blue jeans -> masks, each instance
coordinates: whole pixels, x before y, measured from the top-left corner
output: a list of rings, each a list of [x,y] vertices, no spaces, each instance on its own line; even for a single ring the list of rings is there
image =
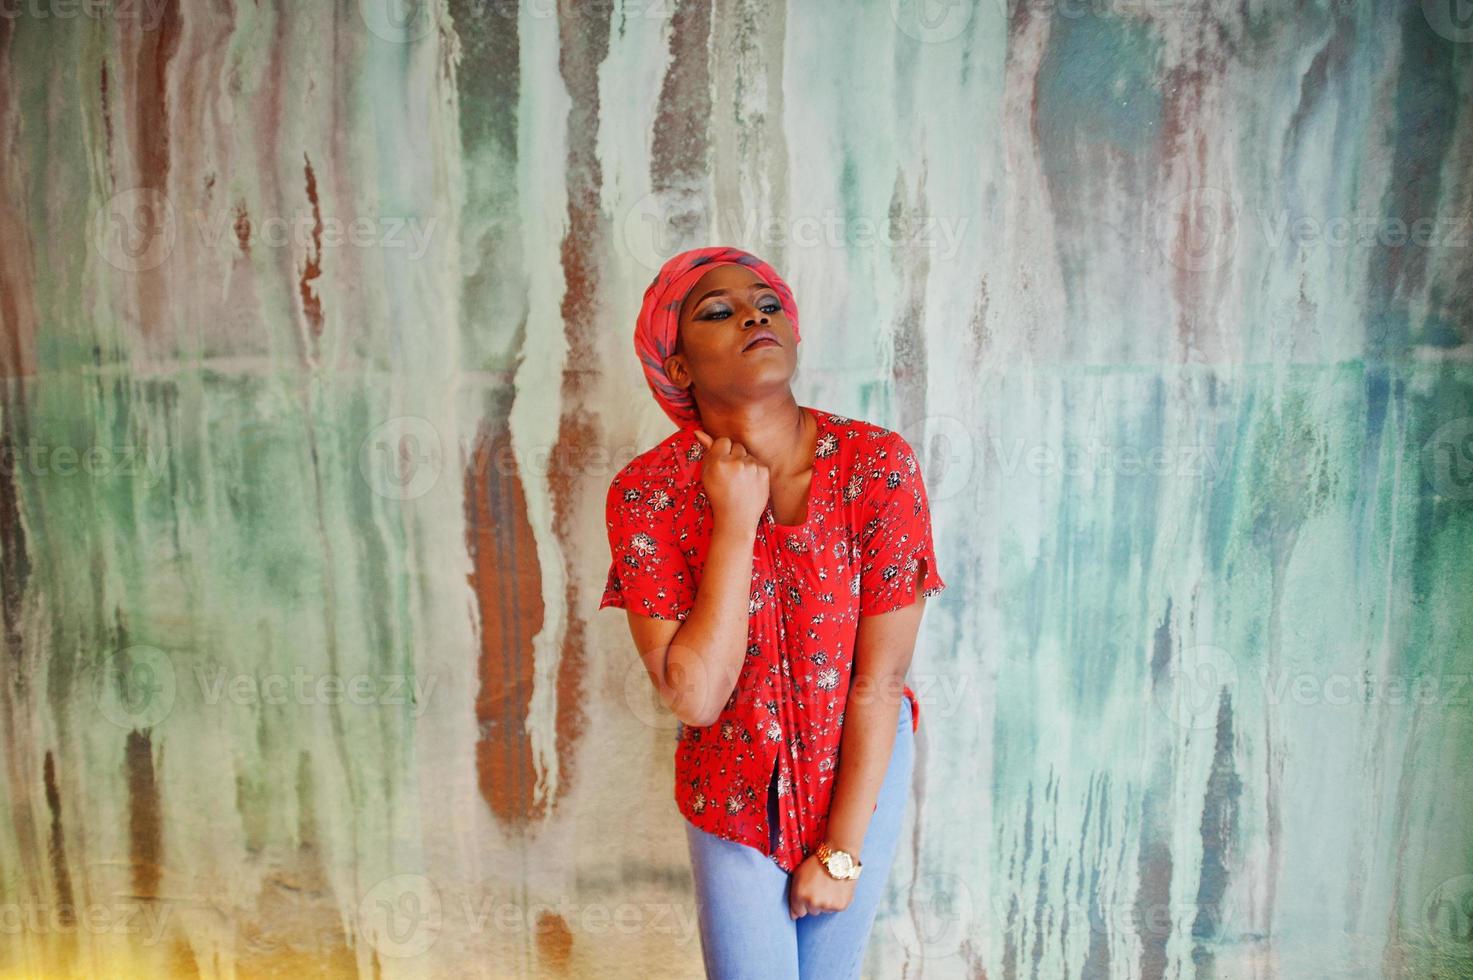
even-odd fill
[[[896,851],[909,792],[915,750],[910,699],[902,696],[892,756],[861,849],[863,869],[850,904],[840,912],[811,913],[794,920],[789,917],[788,887],[791,876],[756,848],[720,838],[684,820],[690,854],[705,969],[709,980],[853,980],[859,976],[867,943]],[[776,828],[775,794],[769,786],[769,819]]]

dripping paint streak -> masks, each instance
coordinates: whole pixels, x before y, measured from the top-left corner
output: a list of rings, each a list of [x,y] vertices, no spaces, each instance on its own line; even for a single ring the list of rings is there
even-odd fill
[[[161,802],[153,758],[150,734],[134,729],[127,736],[125,756],[125,772],[129,802],[129,837],[134,892],[137,897],[158,897],[162,865],[162,833]]]
[[[314,282],[321,276],[321,250],[323,226],[315,174],[309,157],[304,153],[304,170],[307,196],[311,204],[314,222],[305,265],[298,280],[303,311],[308,321],[312,342],[311,358],[315,361],[318,353],[318,346],[323,328],[323,316],[320,297],[317,293]]]
[[[532,642],[544,619],[540,588],[540,570],[526,513],[524,495],[503,418],[482,423],[465,476],[467,547],[473,568],[467,577],[477,604],[479,637],[478,674],[480,683],[475,705],[478,733],[476,761],[480,793],[494,814],[508,827],[522,829],[540,816],[534,805],[535,780],[531,747],[526,728],[534,682],[535,653]]]
[[[70,926],[75,922],[74,900],[69,872],[66,859],[61,809],[61,800],[57,782],[54,754],[48,750],[44,759],[44,780],[46,800],[51,817],[49,848],[49,857],[54,878],[59,917],[63,925]]]

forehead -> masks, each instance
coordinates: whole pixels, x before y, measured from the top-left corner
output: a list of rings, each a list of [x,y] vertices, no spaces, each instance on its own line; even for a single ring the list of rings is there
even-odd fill
[[[727,289],[732,290],[745,289],[754,283],[762,281],[762,277],[748,266],[727,264],[715,266],[702,275],[686,294],[682,308],[682,313],[689,312],[704,294],[714,289]]]

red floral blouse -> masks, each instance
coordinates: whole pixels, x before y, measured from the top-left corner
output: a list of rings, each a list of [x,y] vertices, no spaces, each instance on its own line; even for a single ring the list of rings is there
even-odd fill
[[[836,771],[859,618],[902,608],[916,599],[918,571],[921,594],[930,598],[946,588],[936,566],[928,502],[916,455],[904,438],[892,430],[804,406],[817,419],[818,433],[806,520],[800,525],[777,524],[769,502],[755,536],[747,654],[734,691],[715,723],[704,727],[681,726],[676,742],[675,797],[680,812],[696,826],[722,838],[753,846],[791,873],[824,839]],[[614,605],[662,620],[683,620],[692,608],[709,549],[713,515],[699,479],[704,447],[691,430],[679,430],[620,469],[607,491],[606,518],[612,561],[599,609]],[[767,794],[775,765],[780,829],[775,853],[770,849]],[[916,730],[920,710],[913,690],[906,684]]]

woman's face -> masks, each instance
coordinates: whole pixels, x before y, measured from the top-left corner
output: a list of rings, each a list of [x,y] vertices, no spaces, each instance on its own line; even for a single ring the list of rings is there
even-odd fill
[[[680,312],[676,351],[667,361],[666,368],[671,380],[706,397],[737,404],[767,387],[786,387],[797,369],[796,337],[776,292],[752,269],[738,265],[719,265],[706,272],[687,294]],[[770,332],[775,342],[753,342],[764,332]]]

